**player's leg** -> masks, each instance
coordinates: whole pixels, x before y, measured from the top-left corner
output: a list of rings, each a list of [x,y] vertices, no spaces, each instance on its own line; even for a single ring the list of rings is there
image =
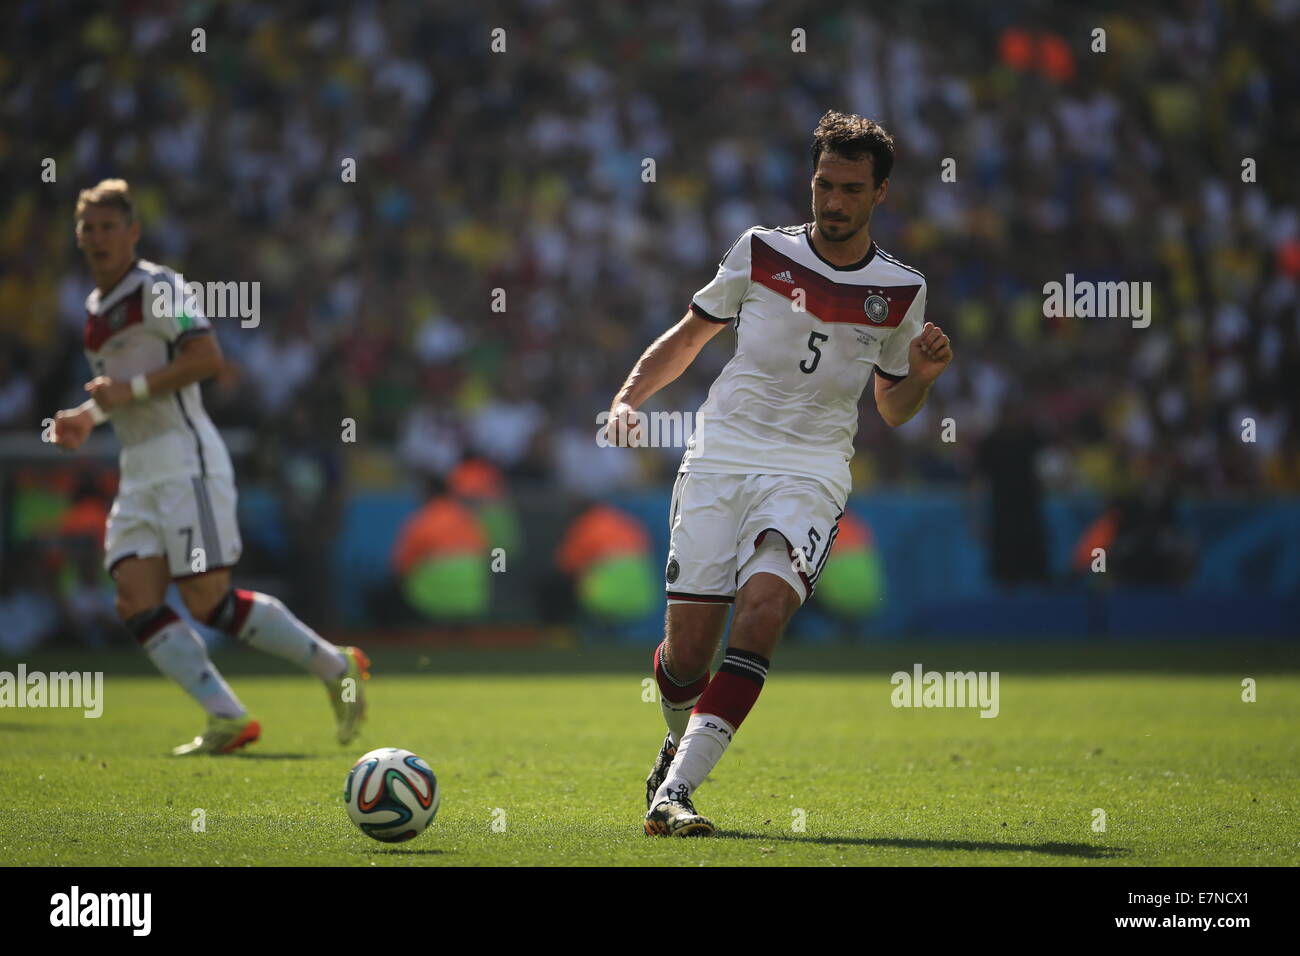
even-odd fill
[[[717,652],[729,610],[729,603],[700,603],[670,600],[665,619],[665,639],[656,649],[652,662],[664,716],[673,745],[679,743],[691,710],[708,683],[709,668]]]
[[[735,542],[742,512],[740,496],[744,476],[680,472],[674,485],[670,505],[670,539],[668,560],[665,573],[668,604],[664,641],[655,649],[651,667],[658,686],[661,707],[668,731],[646,782],[647,810],[652,809],[652,798],[663,782],[693,707],[708,684],[709,672],[735,591]]]
[[[326,641],[301,621],[274,596],[259,592],[232,588],[230,569],[223,568],[192,577],[177,579],[176,584],[187,607],[194,617],[256,649],[291,662],[327,681],[339,680],[347,670],[349,660],[342,649]]]
[[[260,730],[209,659],[204,641],[164,602],[170,577],[157,514],[155,489],[146,489],[119,495],[109,515],[105,536],[106,567],[116,584],[116,610],[122,622],[157,668],[189,694],[209,715],[208,733],[197,739],[216,752],[225,752],[255,741]]]
[[[712,824],[694,812],[690,797],[722,757],[738,729],[756,701],[766,679],[770,659],[794,613],[811,594],[820,569],[834,539],[841,512],[818,484],[806,479],[788,479],[777,476],[755,476],[750,479],[755,500],[743,528],[736,606],[724,661],[695,706],[669,772],[651,802],[657,806],[662,800],[669,804],[657,822],[647,818],[647,831],[669,834],[676,829],[692,829],[703,834],[712,833]],[[798,539],[798,529],[805,529],[810,548],[797,551],[790,541]],[[690,811],[673,809],[674,804]]]
[[[696,812],[690,797],[722,758],[735,733],[755,703],[765,681],[768,663],[791,617],[802,603],[804,592],[796,577],[794,584],[777,569],[789,562],[785,539],[773,531],[768,547],[760,547],[746,567],[746,579],[738,592],[725,658],[693,708],[667,774],[649,802],[658,809],[658,819],[647,816],[647,832],[663,835],[710,835],[714,825]]]
[[[251,647],[291,662],[314,674],[322,680],[335,715],[337,737],[340,743],[348,743],[355,737],[366,714],[365,682],[369,677],[369,660],[359,648],[334,646],[296,617],[285,605],[272,595],[232,587],[229,570],[223,569],[176,582],[184,600],[194,616]]]
[[[260,729],[211,661],[202,638],[164,602],[168,578],[165,559],[156,556],[143,558],[130,557],[117,561],[112,571],[117,585],[117,610],[126,627],[158,669],[188,693],[209,715],[208,727],[204,734],[173,751],[177,755],[194,752],[227,753],[253,742],[259,737]]]
[[[175,506],[177,514],[185,514],[193,503],[196,532],[174,566],[192,572],[177,575],[176,584],[186,605],[194,617],[256,649],[294,663],[323,680],[335,712],[339,742],[347,743],[355,736],[365,715],[364,680],[369,678],[369,661],[359,649],[333,645],[296,617],[283,603],[270,594],[232,588],[230,568],[238,559],[242,547],[236,520],[236,497],[233,484],[228,478],[195,479],[190,486],[179,490]],[[203,571],[193,572],[195,545],[208,565]]]
[[[158,669],[177,683],[212,716],[230,719],[248,716],[247,712],[210,661],[203,641],[164,601],[168,580],[166,562],[161,556],[128,557],[117,560],[111,572],[117,587],[116,608],[123,623]]]
[[[709,667],[716,653],[729,609],[726,603],[670,601],[665,618],[665,640],[656,647],[652,659],[652,669],[657,685],[661,708],[668,730],[659,754],[646,781],[647,810],[651,809],[651,801],[666,776],[695,705],[709,683]]]
[[[721,758],[761,692],[771,657],[790,619],[801,604],[803,597],[784,576],[764,571],[754,573],[737,593],[736,608],[725,658],[694,708],[681,741],[673,766],[660,791],[664,800],[691,794],[701,784]]]

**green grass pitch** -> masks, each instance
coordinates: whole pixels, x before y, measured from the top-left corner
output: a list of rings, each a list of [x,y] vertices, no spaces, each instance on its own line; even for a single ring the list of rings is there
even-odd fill
[[[263,726],[263,738],[242,756],[175,759],[165,753],[200,730],[202,714],[177,688],[152,673],[142,654],[44,655],[26,661],[29,670],[104,670],[106,701],[101,719],[57,709],[0,709],[0,865],[1300,865],[1300,655],[1286,645],[1227,646],[1168,643],[1135,646],[1099,644],[796,647],[780,650],[758,704],[695,804],[720,827],[712,840],[661,840],[642,835],[643,780],[664,733],[658,705],[642,699],[649,649],[507,652],[372,651],[371,718],[359,742],[342,749],[333,740],[332,718],[320,683],[243,648],[222,649],[214,658]],[[405,747],[428,759],[439,779],[443,804],[431,829],[409,843],[385,846],[362,835],[341,806],[343,778],[356,756],[380,745]],[[1001,713],[988,720],[972,709],[894,709],[888,675],[917,663],[934,670],[999,670]],[[1241,681],[1256,679],[1258,701],[1243,703]],[[194,810],[204,810],[206,832],[193,830]],[[1105,832],[1094,831],[1094,809],[1105,811]]]

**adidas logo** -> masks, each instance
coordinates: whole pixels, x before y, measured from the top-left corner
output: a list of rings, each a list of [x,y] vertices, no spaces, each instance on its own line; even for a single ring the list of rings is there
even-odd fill
[[[790,272],[787,270],[771,276],[772,279],[789,283],[794,284],[794,280]]]

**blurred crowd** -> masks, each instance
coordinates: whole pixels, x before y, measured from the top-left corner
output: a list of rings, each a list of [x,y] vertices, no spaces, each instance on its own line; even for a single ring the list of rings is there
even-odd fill
[[[595,422],[644,346],[678,319],[743,229],[808,221],[811,131],[827,107],[871,115],[896,136],[897,159],[888,197],[871,224],[879,245],[928,277],[928,316],[951,334],[957,359],[916,421],[891,431],[864,405],[854,483],[967,482],[982,475],[980,447],[1011,412],[1034,436],[1034,468],[1045,487],[1120,495],[1153,483],[1198,496],[1300,492],[1300,233],[1295,166],[1300,140],[1300,5],[1288,1],[1080,5],[925,3],[881,5],[749,0],[639,5],[527,0],[509,3],[131,2],[105,6],[26,0],[9,12],[0,50],[0,207],[0,432],[34,433],[44,416],[81,400],[83,299],[92,286],[73,243],[76,191],[111,175],[131,182],[144,228],[140,253],[199,280],[261,282],[261,325],[218,324],[229,368],[205,393],[214,420],[257,435],[256,477],[282,480],[285,444],[336,456],[342,420],[357,423],[348,474],[353,486],[446,475],[469,454],[491,461],[511,480],[580,493],[667,483],[682,449],[635,453],[597,447]],[[1043,285],[1077,279],[1151,282],[1155,301],[1149,328],[1120,319],[1044,318]],[[651,407],[693,412],[732,350],[727,331]],[[941,419],[954,419],[956,442],[941,441]],[[43,159],[56,161],[57,181],[41,180]]]

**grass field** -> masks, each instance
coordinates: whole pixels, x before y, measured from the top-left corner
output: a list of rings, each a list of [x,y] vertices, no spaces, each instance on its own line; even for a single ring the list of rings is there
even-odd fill
[[[373,651],[372,718],[359,742],[338,748],[325,695],[317,682],[243,649],[223,650],[214,658],[263,725],[263,740],[240,756],[179,760],[164,755],[202,727],[199,709],[136,655],[47,655],[25,661],[29,670],[105,670],[106,704],[100,720],[69,710],[0,709],[0,865],[159,865],[1300,865],[1300,655],[1286,646],[1165,645],[790,647],[781,651],[757,706],[712,778],[698,791],[696,806],[720,826],[713,840],[659,840],[642,835],[643,780],[664,733],[658,705],[641,700],[649,649],[493,653]],[[369,840],[350,823],[342,807],[342,780],[355,757],[376,746],[405,746],[429,760],[442,787],[442,808],[429,832],[393,847]],[[984,720],[972,709],[894,709],[888,675],[920,661],[927,669],[1000,671],[1000,716]],[[1241,701],[1243,677],[1258,680],[1258,702]],[[1106,811],[1106,832],[1093,832],[1094,808]],[[206,833],[191,828],[195,808],[206,811]]]

